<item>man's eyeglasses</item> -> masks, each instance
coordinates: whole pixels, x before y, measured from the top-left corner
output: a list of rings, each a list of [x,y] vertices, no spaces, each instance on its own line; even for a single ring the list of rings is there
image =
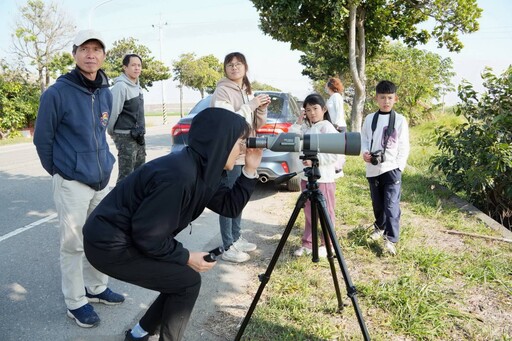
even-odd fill
[[[227,64],[226,67],[229,68],[234,69],[232,68],[237,68],[237,69],[244,65],[243,63],[229,63],[231,64]]]

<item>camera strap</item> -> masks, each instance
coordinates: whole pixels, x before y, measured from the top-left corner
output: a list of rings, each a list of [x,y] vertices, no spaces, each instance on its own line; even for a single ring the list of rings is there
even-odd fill
[[[389,122],[387,128],[384,134],[384,148],[383,153],[385,153],[385,149],[386,150],[389,137],[391,136],[394,130],[395,121],[396,117],[396,113],[392,109],[390,113]],[[372,138],[370,148],[370,152],[372,151],[373,141],[374,132],[375,132],[380,114],[380,110],[374,114],[374,115],[371,126],[372,132]]]

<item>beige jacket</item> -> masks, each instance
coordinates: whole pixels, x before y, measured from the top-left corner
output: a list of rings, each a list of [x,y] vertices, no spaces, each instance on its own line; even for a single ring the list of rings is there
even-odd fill
[[[212,96],[210,107],[217,107],[226,109],[235,112],[244,117],[249,124],[255,129],[262,127],[266,123],[267,111],[258,108],[249,101],[254,97],[247,94],[245,87],[241,88],[234,82],[227,78],[222,78],[217,84],[215,91]]]
[[[223,78],[218,82],[210,103],[210,107],[214,107],[223,108],[234,112],[244,117],[253,129],[253,133],[251,135],[255,136],[255,130],[260,128],[266,124],[267,114],[267,110],[256,107],[257,106],[249,101],[254,97],[247,94],[245,87],[240,88],[235,82],[227,78]],[[243,165],[245,160],[245,154],[242,154],[237,158],[236,165]]]

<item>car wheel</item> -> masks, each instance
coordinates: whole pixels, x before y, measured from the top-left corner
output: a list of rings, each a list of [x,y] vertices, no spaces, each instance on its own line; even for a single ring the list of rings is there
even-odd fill
[[[297,175],[295,176],[287,182],[287,187],[288,191],[296,192],[301,191],[301,189],[300,182],[301,184],[301,179],[299,175]]]

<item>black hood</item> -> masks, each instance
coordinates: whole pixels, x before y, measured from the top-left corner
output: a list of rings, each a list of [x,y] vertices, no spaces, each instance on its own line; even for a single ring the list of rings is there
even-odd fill
[[[247,123],[243,117],[228,110],[217,108],[207,108],[196,115],[192,122],[188,138],[188,147],[193,151],[198,154],[200,161],[199,160],[200,175],[208,187],[215,188],[218,184],[229,155],[236,141],[243,135],[247,128]]]

